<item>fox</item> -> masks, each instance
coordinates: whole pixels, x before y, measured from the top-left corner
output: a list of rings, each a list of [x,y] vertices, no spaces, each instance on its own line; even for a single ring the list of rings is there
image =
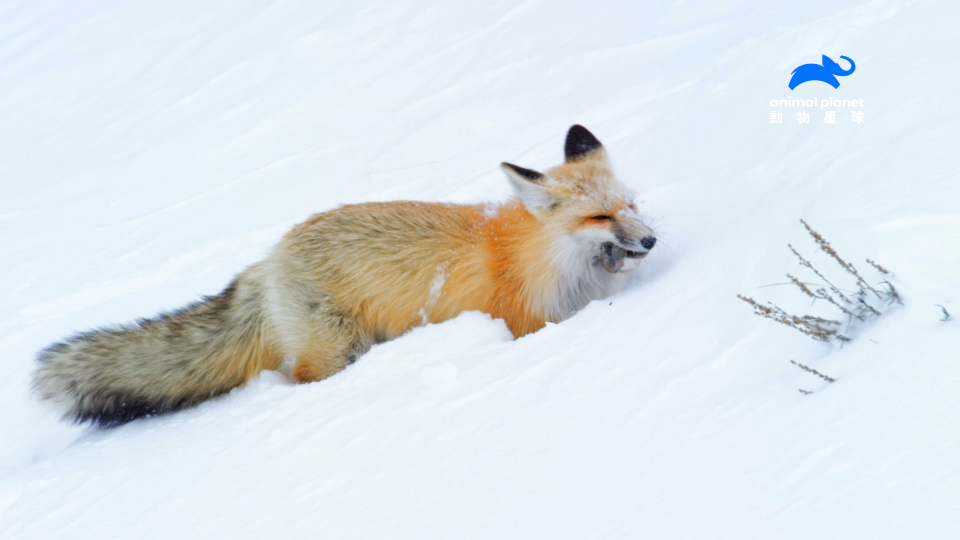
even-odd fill
[[[449,320],[466,311],[480,311],[503,321],[516,339],[568,318],[591,302],[623,291],[628,277],[655,246],[657,238],[638,213],[634,192],[616,178],[604,145],[582,125],[573,125],[566,134],[563,164],[541,172],[504,162],[500,164],[514,194],[502,204],[453,204],[404,201],[352,204],[314,215],[290,230],[263,260],[248,267],[221,292],[180,309],[129,324],[80,333],[40,351],[32,385],[41,398],[64,407],[66,419],[107,429],[143,417],[173,412],[196,405],[244,384],[263,370],[278,370],[287,358],[292,362],[292,379],[299,384],[320,381],[352,364],[375,344],[398,338],[415,327]]]

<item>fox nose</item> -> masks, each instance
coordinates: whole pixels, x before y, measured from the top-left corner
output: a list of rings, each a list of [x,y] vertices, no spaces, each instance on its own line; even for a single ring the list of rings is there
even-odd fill
[[[651,249],[655,246],[657,239],[653,236],[646,236],[640,242],[643,247],[647,249]]]

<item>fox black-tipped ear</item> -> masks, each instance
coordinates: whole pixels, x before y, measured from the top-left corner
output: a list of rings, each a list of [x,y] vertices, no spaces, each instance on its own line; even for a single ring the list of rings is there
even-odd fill
[[[546,176],[539,172],[504,162],[501,166],[516,193],[522,200],[525,206],[532,212],[551,206],[554,201],[550,188],[546,185]]]
[[[567,134],[564,150],[565,150],[565,160],[568,162],[586,158],[597,150],[602,150],[603,147],[599,140],[589,131],[581,125],[572,125]]]
[[[523,168],[503,161],[500,166],[510,176],[515,175],[529,181],[536,182],[542,181],[545,177],[542,173],[529,169]]]

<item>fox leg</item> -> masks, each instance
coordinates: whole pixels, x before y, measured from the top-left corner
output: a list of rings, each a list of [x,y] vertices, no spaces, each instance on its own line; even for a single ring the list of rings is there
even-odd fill
[[[296,360],[293,370],[293,376],[297,383],[315,382],[324,379],[338,372],[354,361],[368,350],[371,344],[364,336],[351,316],[328,304],[321,308],[314,309],[310,321],[309,335],[305,337],[295,354]]]
[[[267,308],[269,323],[283,356],[296,358],[292,374],[293,379],[299,383],[319,381],[337,373],[369,349],[371,342],[353,314],[317,287],[296,278],[287,276],[285,268],[273,268],[266,292]]]
[[[361,342],[353,342],[344,347],[336,347],[328,342],[317,342],[313,349],[297,355],[293,370],[293,377],[296,382],[300,383],[315,382],[326,378],[340,371],[359,357],[363,353],[357,351]],[[369,345],[364,348],[369,350]]]
[[[305,383],[318,381],[328,377],[343,369],[347,365],[333,354],[319,351],[315,353],[306,353],[298,356],[294,366],[293,375],[294,380],[298,383]]]

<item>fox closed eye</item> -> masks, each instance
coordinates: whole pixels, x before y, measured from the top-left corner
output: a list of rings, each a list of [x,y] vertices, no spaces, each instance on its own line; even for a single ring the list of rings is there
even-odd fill
[[[606,215],[597,215],[589,218],[589,219],[599,221],[610,221],[614,220],[614,218],[610,216]]]

